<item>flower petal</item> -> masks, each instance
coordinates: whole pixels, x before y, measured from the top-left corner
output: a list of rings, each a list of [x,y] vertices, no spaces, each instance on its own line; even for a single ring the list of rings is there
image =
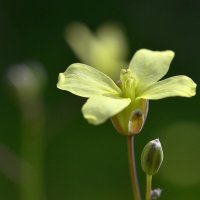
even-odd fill
[[[141,94],[140,94],[138,98],[151,99],[160,99],[168,97],[176,96],[187,97],[191,97],[195,95],[196,93],[196,85],[191,78],[181,75],[180,76],[176,76],[168,78],[164,80],[158,82],[152,85],[148,88]]]
[[[136,80],[136,82],[138,85],[138,90],[143,89],[147,87],[161,79],[168,71],[171,62],[174,56],[174,52],[169,50],[165,51],[153,51],[145,49],[141,49],[136,52],[131,61],[129,67],[132,71]]]
[[[90,61],[91,48],[91,44],[96,42],[96,38],[95,37],[88,28],[88,27],[83,24],[84,23],[76,22],[72,22],[67,28],[64,36],[66,41],[72,49],[77,56],[78,56],[81,61],[85,63],[93,66],[91,62]]]
[[[90,123],[96,125],[100,124],[106,121],[106,120],[120,112],[130,104],[131,100],[132,99],[126,98],[114,98],[102,96],[96,96],[87,100],[87,102],[83,105],[82,110],[84,117]]]
[[[119,79],[119,74],[122,67],[128,65],[125,61],[127,49],[125,38],[123,38],[123,34],[120,29],[112,25],[105,25],[101,27],[103,28],[98,29],[97,34],[93,34],[88,28],[88,27],[81,23],[75,22],[66,28],[65,38],[67,42],[74,52],[79,58],[82,62],[91,66],[101,71],[109,76],[115,80]]]
[[[99,95],[112,96],[120,96],[121,92],[120,88],[115,84],[113,80],[103,73],[87,65],[79,63],[76,63],[69,66],[64,73],[60,73],[59,76],[59,80],[57,86],[59,89],[68,91],[76,95],[84,97],[91,97]]]
[[[101,44],[105,47],[112,56],[116,59],[122,58],[123,59],[127,58],[128,54],[128,46],[125,35],[122,28],[118,25],[114,23],[108,23],[103,25],[97,30],[96,34],[97,38]]]

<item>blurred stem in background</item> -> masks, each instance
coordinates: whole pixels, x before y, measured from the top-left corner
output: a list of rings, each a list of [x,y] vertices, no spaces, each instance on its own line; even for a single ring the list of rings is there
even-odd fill
[[[21,153],[22,157],[21,170],[21,200],[44,200],[43,187],[43,175],[44,153],[44,107],[42,103],[41,99],[36,99],[32,102],[27,102],[27,104],[23,104],[22,118],[21,129],[22,127],[21,138]]]
[[[18,98],[22,116],[21,117],[21,152],[20,177],[20,194],[21,200],[44,200],[44,182],[43,178],[44,156],[44,128],[45,118],[44,107],[42,98],[42,94],[44,86],[46,82],[46,75],[42,67],[39,63],[31,63],[27,64],[23,64],[14,66],[9,70],[8,75],[9,82],[16,92]]]
[[[20,183],[19,182],[19,168],[20,160],[14,151],[6,145],[2,143],[0,143],[0,172],[3,174],[10,180],[16,184]]]

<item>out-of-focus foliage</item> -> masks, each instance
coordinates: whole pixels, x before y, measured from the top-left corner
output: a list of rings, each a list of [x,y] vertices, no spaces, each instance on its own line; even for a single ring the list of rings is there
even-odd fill
[[[31,100],[36,98],[41,95],[42,92],[44,92],[44,87],[46,86],[46,82],[47,76],[43,66],[40,63],[36,62],[29,62],[27,63],[19,64],[9,67],[7,75],[8,81],[10,85],[16,91],[16,95],[23,101],[27,99],[30,101]]]
[[[165,181],[169,182],[177,187],[183,186],[186,187],[195,185],[200,183],[200,174],[196,172],[200,169],[200,151],[199,144],[200,136],[199,131],[200,133],[200,127],[197,123],[189,121],[178,121],[177,122],[163,127],[160,131],[161,133],[160,137],[163,142],[165,150],[165,158],[163,167],[161,170],[161,176]]]
[[[127,66],[128,46],[126,38],[124,33],[122,29],[119,25],[112,23],[105,24],[98,28],[96,32],[92,33],[87,26],[82,23],[75,22],[70,25],[66,28],[65,38],[67,42],[72,49],[78,57],[80,61],[84,63],[92,66],[107,74],[115,80],[119,79],[119,75],[121,68],[126,68]]]
[[[7,78],[9,83],[18,99],[18,106],[21,112],[20,128],[20,154],[18,163],[18,168],[16,169],[16,173],[18,177],[19,194],[20,200],[33,200],[31,199],[43,200],[45,195],[44,194],[44,143],[45,145],[44,138],[45,117],[43,97],[44,89],[46,85],[47,76],[43,66],[37,62],[29,62],[28,64],[24,63],[12,66],[8,69]]]

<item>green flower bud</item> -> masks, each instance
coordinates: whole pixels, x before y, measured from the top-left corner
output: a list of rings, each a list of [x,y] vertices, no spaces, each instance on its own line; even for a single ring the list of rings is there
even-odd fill
[[[157,173],[162,163],[163,159],[163,152],[161,144],[158,138],[154,140],[150,141],[144,148],[142,152],[141,159],[141,165],[144,172],[149,175],[153,175]]]

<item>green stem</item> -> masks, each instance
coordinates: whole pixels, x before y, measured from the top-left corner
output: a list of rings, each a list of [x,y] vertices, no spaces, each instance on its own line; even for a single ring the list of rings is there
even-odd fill
[[[135,160],[134,143],[134,136],[129,136],[127,137],[128,141],[128,151],[129,159],[130,173],[132,185],[133,194],[134,198],[134,200],[141,200],[140,188],[139,187],[137,175],[136,168]]]
[[[146,200],[151,200],[151,194],[152,180],[152,175],[148,175],[147,173],[146,178]]]

